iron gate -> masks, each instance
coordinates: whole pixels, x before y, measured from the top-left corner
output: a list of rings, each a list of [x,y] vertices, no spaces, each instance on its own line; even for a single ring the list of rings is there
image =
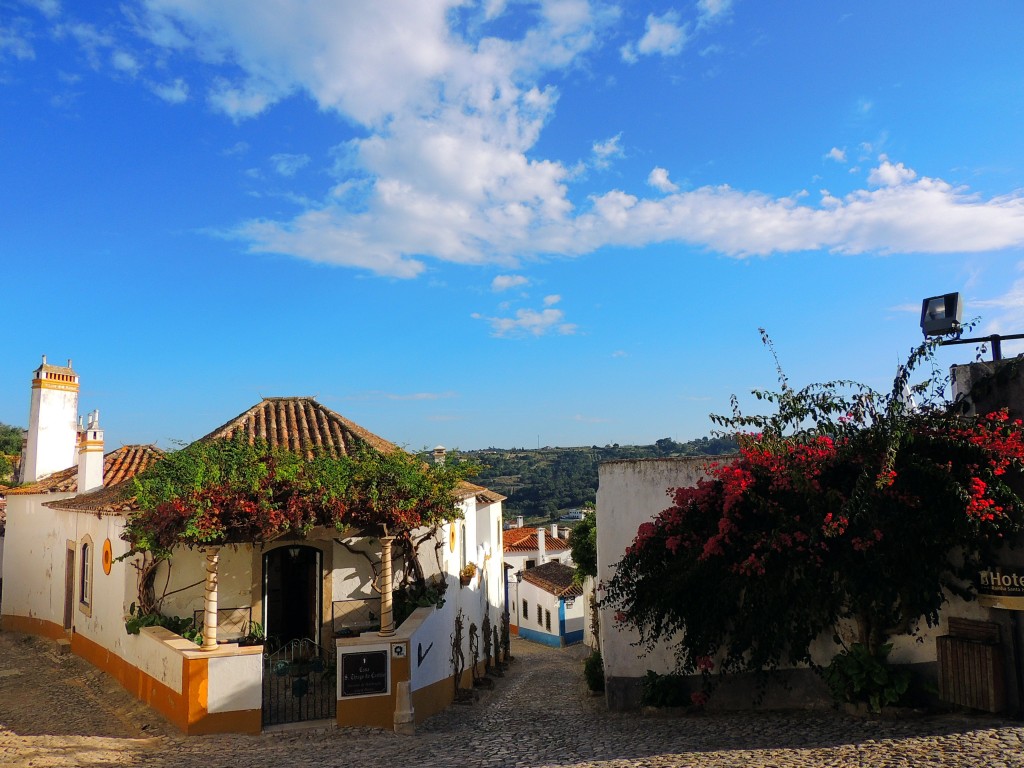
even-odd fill
[[[295,639],[275,652],[264,654],[263,696],[262,705],[262,726],[266,726],[303,721],[335,718],[337,701],[336,661],[334,656],[309,639]]]

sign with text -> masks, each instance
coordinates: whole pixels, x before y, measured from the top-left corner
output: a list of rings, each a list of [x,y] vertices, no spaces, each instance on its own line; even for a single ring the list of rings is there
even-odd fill
[[[979,604],[987,607],[1014,610],[1024,610],[1024,569],[1016,567],[1000,565],[979,571],[976,585],[978,593]]]
[[[341,681],[341,693],[342,697],[387,694],[389,690],[388,650],[375,650],[343,653],[340,667]]]

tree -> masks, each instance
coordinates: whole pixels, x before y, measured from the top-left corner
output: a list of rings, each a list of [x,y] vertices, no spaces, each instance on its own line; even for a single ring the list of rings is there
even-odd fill
[[[582,520],[577,523],[570,532],[568,540],[575,569],[575,579],[581,583],[588,576],[596,578],[597,572],[596,516],[592,510],[590,514],[585,514]]]
[[[604,603],[617,609],[616,620],[637,627],[645,644],[664,639],[674,642],[679,673],[769,672],[781,665],[810,662],[810,643],[846,619],[857,623],[860,643],[872,654],[880,657],[890,634],[913,633],[922,621],[932,626],[949,592],[970,600],[973,594],[970,578],[1001,542],[1021,529],[1024,503],[1014,490],[1024,479],[1024,427],[1001,411],[970,420],[957,417],[941,399],[941,390],[926,382],[911,389],[926,402],[920,409],[911,408],[905,395],[912,368],[931,357],[932,344],[916,349],[886,396],[845,381],[792,390],[780,369],[780,391],[753,393],[777,408],[768,416],[743,416],[736,406],[732,417],[716,417],[724,427],[743,430],[739,459],[712,468],[710,478],[691,488],[674,490],[672,506],[641,527],[607,585]]]

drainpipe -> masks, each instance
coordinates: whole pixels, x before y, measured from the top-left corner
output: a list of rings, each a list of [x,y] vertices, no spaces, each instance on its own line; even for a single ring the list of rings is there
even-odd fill
[[[213,651],[217,649],[218,602],[218,573],[219,547],[211,547],[206,550],[206,574],[205,589],[203,642],[201,649],[205,651]]]
[[[391,547],[395,536],[383,536],[380,540],[382,545],[381,600],[381,628],[378,634],[382,637],[389,637],[395,635],[395,630],[393,614],[392,585],[392,564]]]

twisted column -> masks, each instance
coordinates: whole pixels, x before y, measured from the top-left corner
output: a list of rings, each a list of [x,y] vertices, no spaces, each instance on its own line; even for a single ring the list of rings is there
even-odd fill
[[[381,628],[378,634],[382,637],[389,637],[395,634],[393,611],[392,584],[392,564],[391,547],[395,536],[383,536],[380,540],[382,545],[381,600]]]
[[[218,573],[219,547],[211,547],[206,550],[206,574],[204,600],[204,618],[203,643],[201,647],[202,651],[212,651],[217,649],[218,601]]]

